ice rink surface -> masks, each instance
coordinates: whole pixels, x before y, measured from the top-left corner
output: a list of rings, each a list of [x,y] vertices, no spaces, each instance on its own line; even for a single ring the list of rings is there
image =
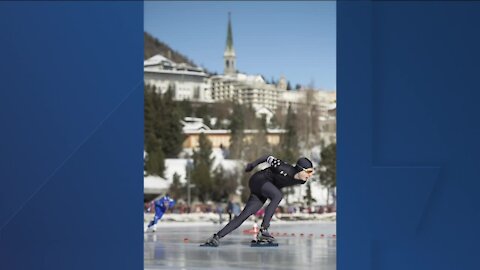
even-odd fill
[[[279,243],[279,247],[250,247],[252,235],[244,233],[244,230],[251,229],[253,223],[249,221],[233,232],[220,240],[220,246],[216,248],[212,247],[200,247],[199,245],[225,225],[199,223],[179,224],[159,223],[156,232],[148,232],[144,234],[144,269],[207,269],[211,270],[232,269],[313,269],[332,270],[336,269],[336,222],[308,222],[272,223],[269,231],[273,234]]]

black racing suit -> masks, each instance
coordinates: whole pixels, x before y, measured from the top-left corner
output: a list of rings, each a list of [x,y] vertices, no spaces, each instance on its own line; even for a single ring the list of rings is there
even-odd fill
[[[270,221],[275,211],[283,197],[283,194],[280,190],[281,188],[306,183],[302,180],[294,179],[294,175],[299,171],[297,168],[271,156],[266,155],[247,165],[246,171],[250,171],[260,163],[267,162],[271,166],[263,170],[259,171],[252,175],[249,181],[249,186],[251,193],[249,198],[242,212],[216,234],[221,238],[237,228],[250,216],[258,211],[263,205],[268,198],[272,202],[266,207],[264,217],[261,226],[262,228],[266,229],[270,226]]]

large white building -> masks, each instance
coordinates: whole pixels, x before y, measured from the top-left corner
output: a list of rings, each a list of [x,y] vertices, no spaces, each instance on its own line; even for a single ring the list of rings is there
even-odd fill
[[[290,105],[294,111],[304,106],[308,105],[315,106],[319,111],[321,115],[326,116],[329,110],[333,104],[336,104],[336,92],[334,91],[303,90],[293,90],[289,91],[286,91],[282,93],[279,99],[279,105],[286,111]]]
[[[286,91],[278,88],[274,85],[266,83],[262,76],[258,75],[249,75],[238,73],[233,75],[219,75],[211,77],[212,100],[217,101],[228,100],[243,104],[250,105],[257,111],[264,109],[267,109],[273,111],[277,108],[281,94]]]
[[[209,76],[202,68],[194,67],[184,63],[176,63],[169,59],[161,55],[156,55],[144,61],[144,79],[145,85],[154,85],[160,93],[165,93],[171,85],[175,91],[174,100],[186,100],[204,102],[212,102],[211,96],[211,90]]]

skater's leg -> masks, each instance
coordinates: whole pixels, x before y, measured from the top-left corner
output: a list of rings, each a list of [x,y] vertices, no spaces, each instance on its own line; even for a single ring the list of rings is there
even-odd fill
[[[248,217],[255,213],[262,207],[266,200],[265,198],[260,198],[257,196],[253,194],[251,194],[243,210],[240,214],[240,215],[234,218],[221,230],[217,233],[218,237],[221,238],[223,237],[240,226]]]
[[[157,221],[158,223],[158,218],[155,214],[154,219],[151,220],[148,226],[148,228],[152,227],[152,226],[156,225]]]
[[[266,182],[262,187],[261,191],[263,196],[268,198],[271,201],[267,207],[266,207],[264,216],[263,221],[261,225],[262,228],[267,229],[270,225],[270,221],[275,211],[283,197],[283,194],[276,186],[269,182]]]
[[[156,212],[153,220],[149,223],[148,228],[152,227],[152,226],[156,225],[163,215],[165,213],[160,211],[158,212]]]

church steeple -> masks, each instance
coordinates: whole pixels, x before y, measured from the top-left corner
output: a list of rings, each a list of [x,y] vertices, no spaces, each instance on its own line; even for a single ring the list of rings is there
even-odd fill
[[[227,34],[226,46],[224,54],[224,74],[227,75],[234,75],[236,72],[236,60],[235,51],[233,45],[233,38],[231,22],[231,15],[229,11]]]
[[[233,50],[233,39],[231,23],[231,13],[229,12],[228,28],[227,33],[227,44],[226,49],[229,50]]]

